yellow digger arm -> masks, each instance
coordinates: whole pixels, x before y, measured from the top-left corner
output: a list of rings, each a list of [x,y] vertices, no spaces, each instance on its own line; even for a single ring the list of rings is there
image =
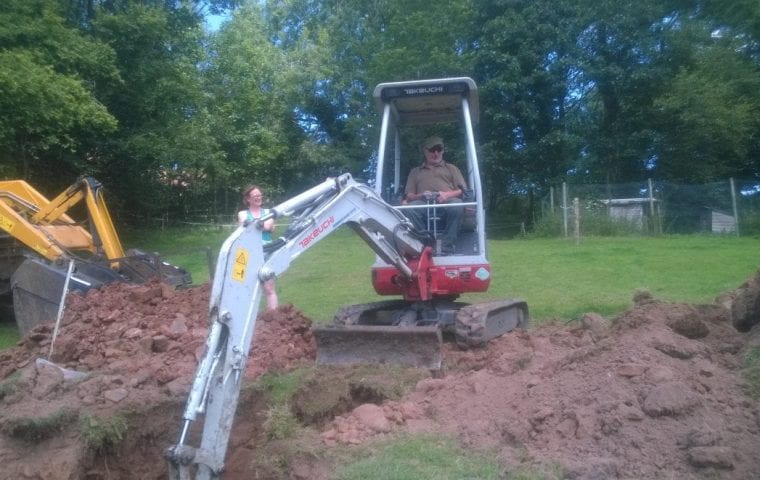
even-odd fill
[[[92,177],[80,177],[77,181],[56,197],[42,206],[32,218],[32,223],[40,225],[50,225],[67,213],[71,207],[83,200],[85,201],[88,213],[94,227],[93,236],[93,245],[96,251],[101,249],[107,259],[115,259],[124,257],[124,251],[115,229],[103,196],[101,183]]]

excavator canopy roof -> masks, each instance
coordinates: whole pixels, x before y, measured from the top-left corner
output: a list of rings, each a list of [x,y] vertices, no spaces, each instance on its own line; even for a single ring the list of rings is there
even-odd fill
[[[386,103],[390,104],[391,111],[395,124],[402,126],[452,122],[462,120],[462,97],[468,100],[472,123],[478,123],[478,97],[476,84],[471,78],[465,77],[452,78],[383,83],[376,86],[373,95],[378,110],[382,112]]]

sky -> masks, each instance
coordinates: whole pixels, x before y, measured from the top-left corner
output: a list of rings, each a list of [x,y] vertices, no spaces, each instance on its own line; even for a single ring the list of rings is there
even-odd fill
[[[208,31],[215,32],[220,28],[221,24],[228,20],[230,18],[230,14],[224,14],[222,15],[207,15],[205,18],[205,25]]]

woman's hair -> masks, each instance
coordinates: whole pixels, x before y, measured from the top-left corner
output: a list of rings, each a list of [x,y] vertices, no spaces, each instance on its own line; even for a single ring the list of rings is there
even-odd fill
[[[247,198],[251,191],[255,189],[262,191],[261,187],[255,184],[249,184],[243,188],[241,195],[241,199],[242,207],[244,208],[248,208],[249,206],[247,202]]]

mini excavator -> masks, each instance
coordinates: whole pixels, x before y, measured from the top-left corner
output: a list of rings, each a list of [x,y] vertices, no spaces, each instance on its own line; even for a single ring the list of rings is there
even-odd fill
[[[486,255],[485,217],[473,128],[478,113],[477,90],[474,81],[465,77],[454,78],[385,83],[376,86],[373,96],[382,116],[382,122],[375,181],[373,188],[346,174],[328,180],[270,209],[269,214],[237,229],[222,245],[215,271],[209,306],[210,326],[204,354],[198,366],[185,409],[178,443],[165,450],[171,480],[221,478],[246,362],[252,343],[264,282],[285,272],[297,257],[346,224],[377,254],[371,277],[376,293],[402,297],[398,299],[342,307],[329,325],[312,329],[317,342],[317,364],[398,363],[421,368],[440,369],[443,333],[452,334],[461,347],[484,346],[489,340],[526,325],[529,317],[526,302],[516,298],[469,305],[455,300],[463,293],[487,291],[493,273]],[[463,172],[468,185],[462,204],[436,204],[432,199],[425,205],[400,205],[403,146],[418,144],[421,131],[433,125],[438,129],[456,123],[464,133],[460,149],[465,158]],[[441,208],[465,208],[465,218],[453,253],[440,251]],[[266,220],[290,216],[292,221],[282,237],[264,246],[260,228]],[[423,208],[429,220],[427,231],[419,231],[404,213],[406,209]],[[204,419],[198,447],[189,445],[199,439],[191,427],[200,414]],[[411,132],[411,141],[401,135],[403,129]],[[416,163],[420,157],[418,150],[412,157]]]

